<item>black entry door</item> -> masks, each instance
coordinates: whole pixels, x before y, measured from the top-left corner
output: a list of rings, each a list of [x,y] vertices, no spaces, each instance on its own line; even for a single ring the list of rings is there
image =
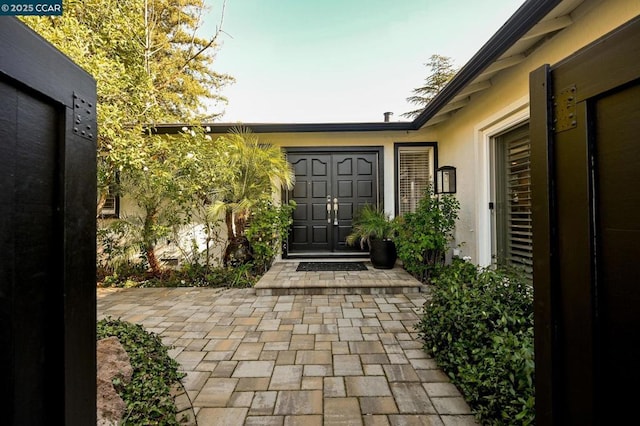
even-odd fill
[[[635,414],[626,408],[635,406],[635,395],[615,391],[640,380],[640,279],[640,79],[640,19],[636,19],[556,66],[540,68],[531,75],[531,102],[534,262],[536,354],[536,424],[543,425],[633,424],[637,422]]]
[[[379,161],[380,153],[378,149],[357,152],[353,151],[335,152],[302,151],[288,150],[288,159],[295,171],[296,181],[294,189],[287,196],[297,203],[288,248],[288,254],[305,253],[321,254],[326,253],[347,253],[360,251],[359,247],[346,246],[345,239],[351,231],[353,214],[360,207],[366,204],[378,205],[380,198],[379,171]]]

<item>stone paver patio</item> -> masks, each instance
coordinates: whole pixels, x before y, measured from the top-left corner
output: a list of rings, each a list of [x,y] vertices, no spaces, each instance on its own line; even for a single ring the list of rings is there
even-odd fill
[[[186,394],[179,395],[176,400],[187,424],[228,426],[237,425],[478,425],[457,389],[424,351],[414,328],[425,301],[425,293],[385,294],[301,295],[257,296],[254,289],[159,288],[155,289],[98,289],[98,318],[111,317],[141,324],[149,331],[160,335],[164,343],[173,347],[170,353],[180,364],[186,376],[182,381]]]

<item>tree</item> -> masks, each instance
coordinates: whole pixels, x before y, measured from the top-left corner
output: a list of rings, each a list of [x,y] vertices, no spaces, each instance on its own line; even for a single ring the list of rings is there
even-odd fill
[[[229,243],[225,257],[226,261],[229,257],[229,251],[237,247],[245,247],[248,243],[245,236],[245,228],[252,209],[261,202],[271,199],[275,191],[292,188],[295,181],[295,175],[282,149],[276,146],[263,142],[249,128],[239,127],[216,139],[216,143],[224,152],[224,168],[231,171],[231,176],[228,180],[221,182],[211,211],[224,214]]]
[[[424,86],[412,90],[413,96],[407,97],[407,101],[420,107],[420,108],[402,114],[403,117],[414,118],[422,112],[424,108],[444,87],[455,75],[457,71],[453,64],[452,58],[436,54],[433,54],[425,65],[430,69],[430,73],[426,76]]]
[[[209,39],[198,36],[205,7],[203,0],[68,0],[64,0],[64,15],[54,17],[24,17],[23,21],[91,74],[97,80],[98,152],[98,214],[110,188],[120,193],[127,191],[141,208],[142,216],[138,224],[142,252],[155,275],[161,271],[155,252],[155,243],[167,230],[185,217],[186,206],[194,201],[186,196],[197,196],[191,180],[195,176],[202,176],[203,170],[217,170],[214,166],[194,168],[192,163],[185,161],[188,151],[203,161],[206,155],[196,149],[199,145],[193,141],[184,146],[186,135],[175,138],[166,138],[144,135],[157,122],[195,122],[216,117],[202,112],[206,100],[225,101],[218,89],[232,81],[232,77],[214,72],[212,66],[222,25],[223,10],[218,28]],[[199,138],[203,140],[204,134],[200,131]],[[212,155],[209,160],[219,157]]]
[[[207,39],[198,36],[204,7],[204,0],[182,0],[178,2],[166,0],[64,0],[63,16],[23,17],[23,21],[91,74],[97,80],[98,102],[97,106],[98,126],[98,183],[99,193],[98,212],[107,195],[107,188],[115,186],[117,173],[139,172],[144,166],[147,145],[143,129],[158,122],[193,122],[206,118],[210,120],[216,117],[200,113],[206,100],[226,101],[219,93],[219,89],[233,80],[230,76],[217,73],[211,69],[223,19],[213,36]]]
[[[159,112],[159,119],[165,122],[177,120],[181,122],[194,121],[213,121],[217,116],[203,112],[203,100],[227,101],[219,94],[219,90],[234,79],[226,75],[215,72],[212,68],[218,38],[221,33],[222,22],[225,6],[223,1],[221,21],[213,36],[207,39],[198,36],[205,7],[204,0],[144,0],[144,6],[142,10],[144,18],[143,60],[145,71],[151,81],[148,104]]]
[[[155,252],[157,242],[163,238],[167,239],[173,228],[189,223],[193,213],[201,210],[200,205],[211,205],[215,196],[215,187],[221,181],[228,179],[227,173],[220,160],[222,156],[218,148],[204,129],[199,128],[185,129],[181,134],[172,136],[160,135],[149,136],[146,141],[146,147],[142,154],[143,164],[142,169],[132,169],[123,175],[122,182],[123,189],[136,203],[142,212],[141,218],[140,237],[141,251],[144,255],[153,274],[160,275],[162,268]]]

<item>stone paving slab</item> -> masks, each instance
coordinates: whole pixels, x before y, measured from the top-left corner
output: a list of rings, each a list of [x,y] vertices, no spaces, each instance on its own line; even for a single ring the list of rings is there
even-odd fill
[[[458,390],[423,350],[414,325],[418,322],[426,293],[314,295],[257,295],[254,289],[161,288],[157,289],[98,289],[98,318],[111,317],[140,324],[159,335],[186,374],[176,398],[184,424],[204,426],[215,425],[451,425],[478,426],[471,412]]]
[[[339,271],[303,272],[297,271],[299,260],[283,260],[274,264],[261,278],[255,286],[256,294],[260,296],[295,295],[320,295],[324,294],[343,295],[370,294],[403,294],[420,292],[423,288],[422,284],[405,271],[401,266],[397,265],[391,269],[374,269],[370,261],[364,261],[367,271]],[[351,314],[361,315],[361,313],[352,312],[347,309],[344,318],[349,318]]]

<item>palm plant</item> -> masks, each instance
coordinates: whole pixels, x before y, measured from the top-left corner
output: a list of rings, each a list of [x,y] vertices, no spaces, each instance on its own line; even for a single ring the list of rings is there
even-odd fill
[[[291,189],[295,181],[295,175],[282,149],[271,144],[260,141],[259,137],[246,127],[236,127],[217,139],[217,143],[226,168],[231,174],[230,178],[222,182],[216,192],[215,200],[211,207],[212,212],[224,215],[230,245],[239,240],[246,240],[245,233],[246,224],[253,208],[261,202],[272,198],[274,193],[282,189]]]
[[[366,244],[370,246],[370,241],[374,239],[391,240],[394,233],[393,223],[389,216],[382,208],[374,206],[370,204],[365,204],[362,208],[356,211],[353,218],[352,232],[347,236],[346,241],[348,245],[355,245],[359,240],[362,249]]]
[[[348,245],[355,245],[359,240],[362,250],[368,244],[370,251],[370,258],[372,263],[375,268],[387,269],[392,268],[396,260],[396,250],[393,240],[395,233],[394,222],[386,212],[381,207],[365,204],[361,209],[357,210],[353,217],[352,228],[352,232],[347,236],[346,241]]]

